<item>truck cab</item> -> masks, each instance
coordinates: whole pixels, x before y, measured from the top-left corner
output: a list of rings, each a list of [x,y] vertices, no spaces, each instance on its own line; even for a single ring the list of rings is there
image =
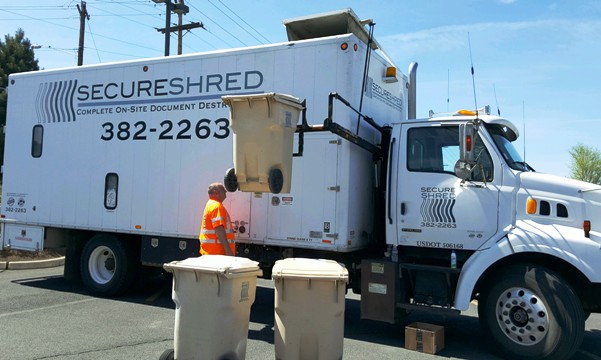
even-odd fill
[[[387,315],[387,321],[395,322],[401,312],[424,309],[449,313],[467,310],[472,300],[477,300],[480,319],[487,334],[507,356],[524,358],[564,358],[580,345],[584,329],[584,321],[589,314],[601,310],[601,273],[600,269],[601,239],[597,222],[601,201],[601,186],[536,172],[520,156],[512,144],[520,136],[517,129],[509,120],[490,115],[488,108],[396,123],[392,127],[388,164],[389,169],[386,214],[386,240],[390,261],[399,265],[393,282],[396,310]],[[364,319],[373,317],[369,310],[377,291],[369,292],[374,262],[363,263],[362,301],[366,301]]]

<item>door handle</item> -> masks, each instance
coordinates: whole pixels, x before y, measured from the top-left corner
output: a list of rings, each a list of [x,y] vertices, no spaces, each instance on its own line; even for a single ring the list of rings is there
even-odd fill
[[[400,207],[400,213],[401,215],[405,215],[406,211],[406,204],[403,202],[401,202]]]

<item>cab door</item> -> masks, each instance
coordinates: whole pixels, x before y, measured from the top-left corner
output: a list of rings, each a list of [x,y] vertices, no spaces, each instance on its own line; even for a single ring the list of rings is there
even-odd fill
[[[398,156],[397,177],[397,233],[399,245],[433,248],[462,249],[476,249],[497,232],[499,191],[502,182],[499,162],[491,156],[490,146],[481,137],[477,138],[475,145],[479,165],[469,180],[463,181],[454,175],[454,166],[459,157],[459,126],[436,123],[401,124],[400,135],[401,139]]]

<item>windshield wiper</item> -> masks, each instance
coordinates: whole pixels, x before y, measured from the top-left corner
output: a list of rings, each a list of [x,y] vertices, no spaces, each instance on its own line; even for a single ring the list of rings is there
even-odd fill
[[[521,167],[521,170],[525,170],[529,171],[536,172],[530,165],[523,161],[514,161],[510,163],[512,164],[510,165],[517,165]]]

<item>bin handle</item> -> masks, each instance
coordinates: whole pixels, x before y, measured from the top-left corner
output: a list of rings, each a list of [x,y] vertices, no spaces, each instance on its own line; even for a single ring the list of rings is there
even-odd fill
[[[270,118],[272,117],[271,112],[272,114],[271,108],[271,104],[268,97],[267,96],[272,95],[276,94],[274,93],[269,93],[263,98],[265,98],[268,109],[268,118]],[[247,100],[249,108],[252,108],[253,106],[252,101],[254,100],[251,98],[247,98]],[[233,107],[230,108],[233,110]]]

